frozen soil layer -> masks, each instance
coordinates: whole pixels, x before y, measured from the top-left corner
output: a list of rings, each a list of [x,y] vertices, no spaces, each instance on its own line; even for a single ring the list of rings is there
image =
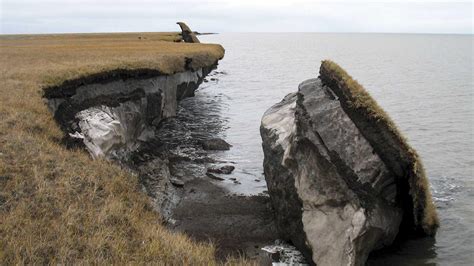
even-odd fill
[[[93,158],[105,157],[109,158],[126,159],[130,152],[137,149],[140,143],[150,139],[162,120],[176,115],[178,101],[186,97],[192,96],[205,76],[217,65],[217,61],[213,64],[196,70],[190,69],[186,71],[169,75],[164,75],[157,72],[133,72],[134,75],[122,71],[102,74],[107,76],[100,81],[93,81],[87,84],[87,78],[82,81],[70,82],[79,85],[75,86],[66,84],[62,87],[47,89],[45,96],[49,106],[58,122],[65,133],[65,140],[70,144],[78,143],[84,145]]]

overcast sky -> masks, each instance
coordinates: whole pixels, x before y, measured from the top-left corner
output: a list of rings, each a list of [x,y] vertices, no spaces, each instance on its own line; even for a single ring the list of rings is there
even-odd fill
[[[396,32],[419,33],[473,33],[473,2],[435,2],[407,0],[403,1],[380,1],[370,3],[356,0],[344,2],[307,0],[276,0],[270,1],[254,0],[86,0],[0,0],[1,34],[18,33],[104,32],[178,31],[175,21],[186,21],[192,29],[202,32]]]

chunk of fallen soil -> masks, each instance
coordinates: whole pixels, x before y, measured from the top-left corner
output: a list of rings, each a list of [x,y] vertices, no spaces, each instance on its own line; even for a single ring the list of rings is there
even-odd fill
[[[222,174],[231,174],[235,168],[234,166],[230,165],[225,165],[227,166],[217,167],[211,167],[207,169],[207,172],[211,173]]]
[[[202,148],[205,150],[229,150],[232,145],[231,145],[224,140],[219,138],[212,138],[214,139],[210,139],[201,141]]]
[[[173,185],[178,187],[182,187],[184,186],[184,182],[182,180],[174,178],[171,178],[170,181],[172,185],[173,183]]]
[[[206,177],[207,176],[212,179],[222,181],[225,179],[220,177],[219,177],[210,173],[206,173]]]

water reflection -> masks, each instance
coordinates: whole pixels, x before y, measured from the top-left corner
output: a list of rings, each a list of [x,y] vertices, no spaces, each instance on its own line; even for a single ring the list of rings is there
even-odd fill
[[[381,265],[436,265],[435,260],[437,256],[436,249],[436,242],[434,238],[429,237],[427,238],[407,240],[380,251],[376,252],[372,252],[366,264],[372,266]]]

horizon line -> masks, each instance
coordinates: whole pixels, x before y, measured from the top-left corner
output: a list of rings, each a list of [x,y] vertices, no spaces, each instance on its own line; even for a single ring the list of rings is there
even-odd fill
[[[308,33],[331,34],[409,34],[414,35],[418,34],[423,35],[423,34],[428,35],[474,35],[474,32],[466,33],[462,33],[456,32],[452,33],[448,32],[390,32],[352,31],[292,31],[284,31],[280,32],[274,31],[263,32],[253,31],[229,31],[227,32],[201,32],[203,33],[212,35],[215,34],[243,33],[250,34],[263,34],[280,33],[289,34]],[[121,34],[130,33],[128,34],[137,33],[180,33],[180,31],[112,31],[108,32],[55,32],[33,33],[0,33],[0,36],[17,35],[57,35],[80,34]]]

